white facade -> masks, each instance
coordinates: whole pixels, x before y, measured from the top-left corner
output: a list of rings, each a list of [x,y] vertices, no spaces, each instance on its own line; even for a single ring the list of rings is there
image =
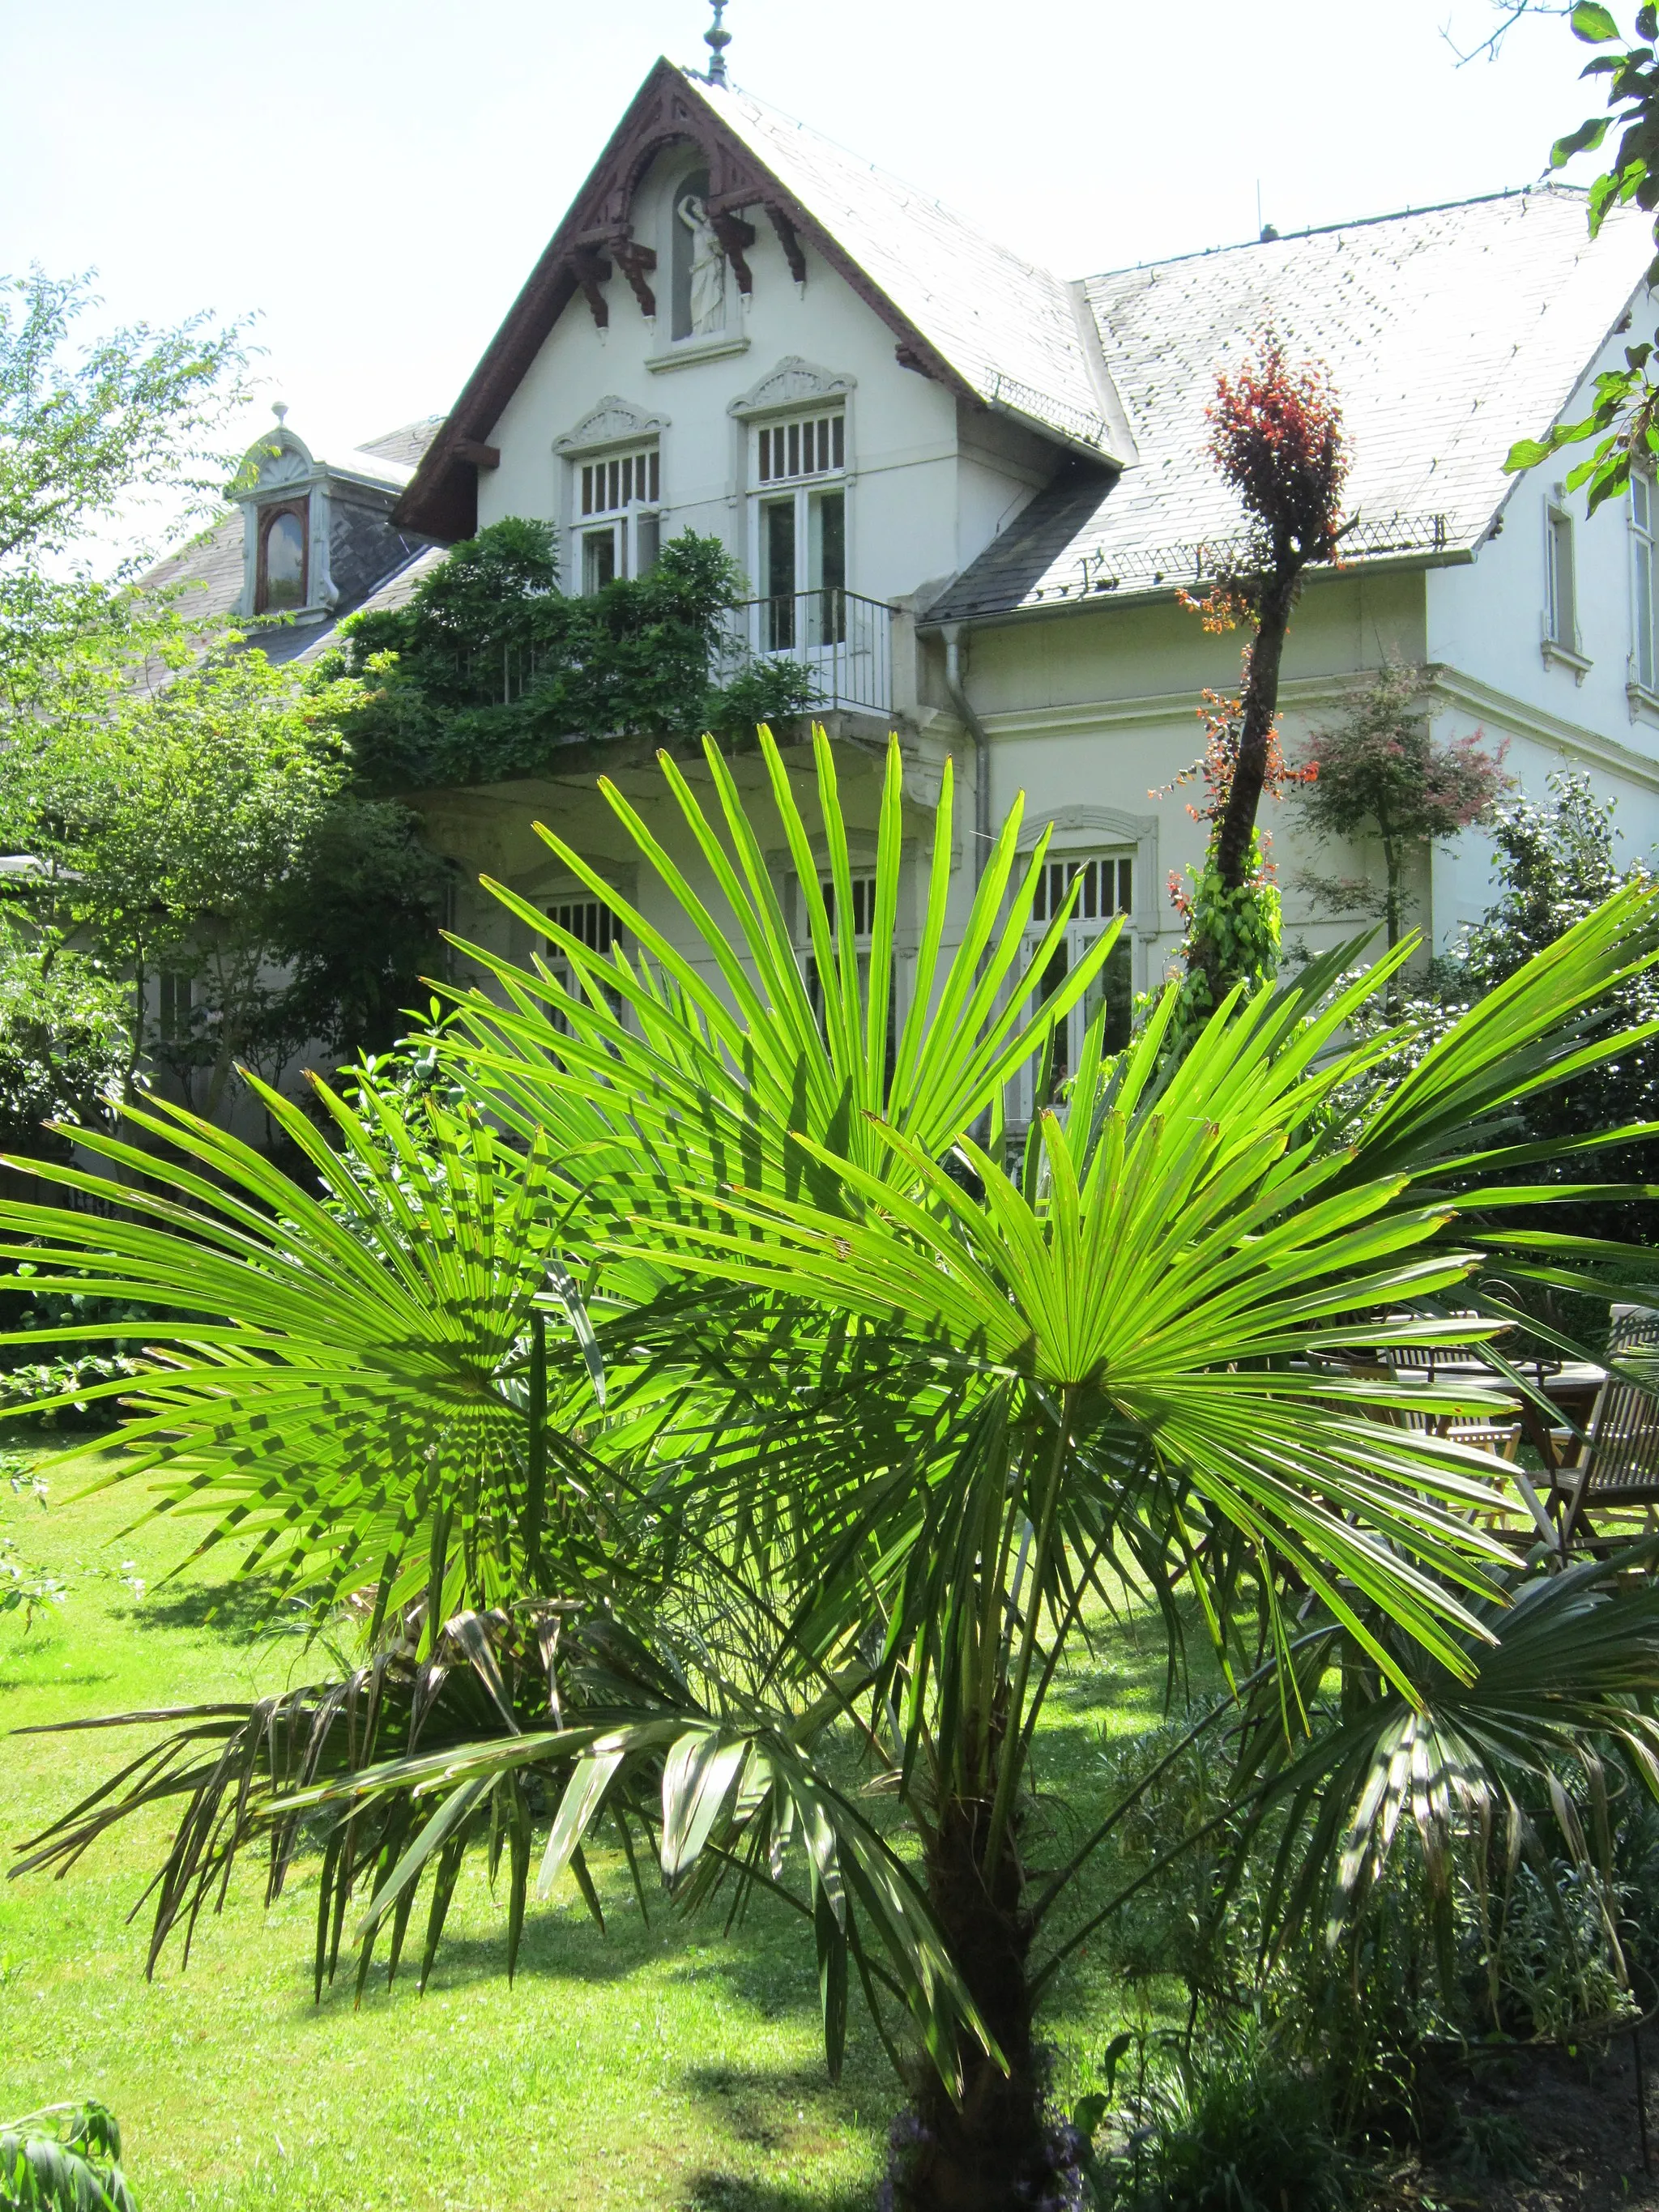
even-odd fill
[[[1330,365],[1354,454],[1353,496],[1369,531],[1344,568],[1312,575],[1290,632],[1281,701],[1287,752],[1391,656],[1434,667],[1436,733],[1504,738],[1517,783],[1539,795],[1551,770],[1583,765],[1618,802],[1627,858],[1659,844],[1659,648],[1642,532],[1627,501],[1587,518],[1559,489],[1567,459],[1516,480],[1502,473],[1508,445],[1581,404],[1595,367],[1616,356],[1649,249],[1639,217],[1588,244],[1580,199],[1546,191],[1280,241],[1068,286],[975,240],[957,221],[740,95],[660,80],[647,85],[685,125],[635,167],[608,153],[599,170],[613,246],[578,208],[543,262],[581,271],[517,352],[507,389],[488,357],[398,513],[431,529],[426,489],[476,455],[477,523],[526,514],[556,525],[568,590],[636,566],[682,529],[715,535],[742,566],[757,599],[830,581],[885,611],[891,683],[874,710],[831,717],[851,817],[872,834],[886,731],[900,734],[915,836],[928,835],[946,754],[957,761],[955,912],[966,912],[978,848],[1024,794],[1027,842],[1045,825],[1068,857],[1105,861],[1129,911],[1135,988],[1165,973],[1181,937],[1166,879],[1200,859],[1203,831],[1171,783],[1200,751],[1202,693],[1237,689],[1239,637],[1211,637],[1176,599],[1181,562],[1241,521],[1202,454],[1202,411],[1216,374],[1272,319]],[[650,899],[596,780],[607,769],[706,889],[652,762],[597,738],[544,777],[422,799],[439,842],[544,909],[577,888],[533,832],[541,819],[611,876],[622,897]],[[1488,849],[1474,834],[1425,863],[1413,921],[1443,946],[1488,900]],[[1346,930],[1313,915],[1295,880],[1308,862],[1288,816],[1269,821],[1291,935],[1316,945]],[[522,958],[531,935],[482,892],[456,916],[461,933]],[[700,224],[723,198],[748,281]],[[1323,851],[1321,874],[1363,874],[1368,856]],[[978,740],[988,750],[988,807],[975,817]],[[769,510],[792,501],[793,538],[772,535]],[[748,182],[717,189],[727,145]]]

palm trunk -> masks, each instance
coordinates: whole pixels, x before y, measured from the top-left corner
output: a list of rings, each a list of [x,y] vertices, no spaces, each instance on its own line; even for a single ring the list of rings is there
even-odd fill
[[[895,2199],[908,2212],[1000,2212],[1042,2200],[1051,2173],[1042,2118],[1042,2081],[1033,2049],[1027,1956],[1032,1934],[1016,1840],[1009,1831],[989,1881],[983,1865],[993,1810],[990,1796],[945,1807],[926,1857],[929,1901],[978,2008],[1008,2063],[1006,2074],[970,2036],[963,2036],[958,2053],[964,2087],[959,2107],[930,2067],[912,2100],[916,2134]]]

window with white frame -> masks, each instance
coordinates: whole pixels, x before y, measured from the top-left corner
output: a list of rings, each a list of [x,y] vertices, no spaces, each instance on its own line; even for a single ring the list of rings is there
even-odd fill
[[[158,976],[158,1030],[162,1044],[180,1044],[191,1039],[192,1012],[199,1004],[191,974],[186,970],[163,969]]]
[[[1565,506],[1552,504],[1547,511],[1547,635],[1550,642],[1574,654],[1578,651],[1576,606],[1576,568],[1573,520]]]
[[[1047,861],[1038,877],[1027,945],[1028,957],[1035,954],[1076,884],[1076,894],[1061,939],[1052,953],[1039,985],[1041,1000],[1053,996],[1116,916],[1130,916],[1134,908],[1135,854],[1120,851],[1093,855],[1068,856]],[[1133,1008],[1133,952],[1126,929],[1085,994],[1054,1030],[1049,1096],[1057,1096],[1079,1065],[1088,1026],[1104,1006],[1104,1048],[1117,1051],[1128,1042]],[[1026,1120],[1042,1101],[1035,1097],[1036,1069],[1030,1067],[1021,1076],[1019,1115]]]
[[[854,942],[857,955],[860,990],[867,998],[877,899],[877,877],[873,871],[852,873],[849,886]],[[823,1013],[823,996],[816,953],[811,948],[810,923],[798,900],[797,932],[803,948],[803,965],[811,1006],[821,1025]],[[896,960],[890,960],[886,1019],[886,1073],[890,1080],[896,1062],[897,1031],[897,975]],[[819,886],[832,936],[836,927],[836,896],[833,878],[821,877]]]
[[[1656,667],[1656,639],[1659,630],[1655,605],[1656,570],[1654,531],[1654,490],[1652,481],[1643,472],[1632,470],[1630,480],[1632,556],[1632,672],[1635,684],[1648,692],[1659,691],[1659,667]]]
[[[839,409],[757,426],[753,429],[754,572],[763,613],[761,645],[768,652],[843,644],[846,639],[846,427],[844,411]]]
[[[660,550],[660,459],[655,444],[574,463],[575,532],[580,545],[581,591],[591,594],[619,577],[643,575],[654,565]]]
[[[550,922],[602,959],[627,945],[624,924],[605,901],[590,895],[556,901],[547,908]],[[550,939],[546,952],[547,963],[556,981],[574,998],[585,995],[565,947]],[[623,1003],[620,994],[606,990],[605,996],[613,1013],[621,1016]],[[559,1028],[567,1026],[562,1017],[555,1012],[554,1020]]]

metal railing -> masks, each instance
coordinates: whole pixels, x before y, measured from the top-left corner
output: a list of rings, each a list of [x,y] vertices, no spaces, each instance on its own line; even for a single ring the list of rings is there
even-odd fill
[[[814,683],[814,708],[860,709],[884,714],[891,712],[891,607],[836,586],[753,599],[731,609],[726,619],[718,675],[727,681],[745,664],[765,659],[789,659],[805,670]]]

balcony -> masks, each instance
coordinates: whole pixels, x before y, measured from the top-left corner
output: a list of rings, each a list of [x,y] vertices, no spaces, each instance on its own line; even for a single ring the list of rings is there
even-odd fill
[[[720,679],[729,680],[744,664],[759,659],[790,659],[806,670],[815,684],[814,711],[848,710],[886,717],[892,713],[891,650],[892,607],[836,586],[744,601],[728,611],[720,658]]]

